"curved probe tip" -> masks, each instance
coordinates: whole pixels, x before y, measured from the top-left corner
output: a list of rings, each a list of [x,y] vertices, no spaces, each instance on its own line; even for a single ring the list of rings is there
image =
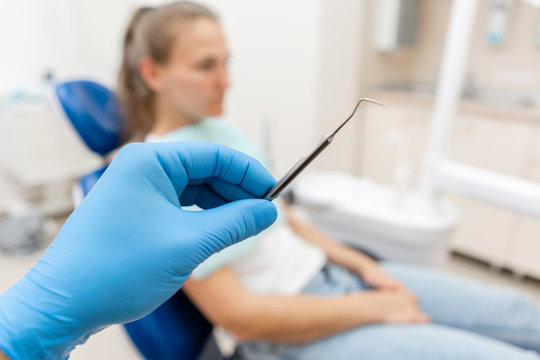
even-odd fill
[[[386,105],[384,104],[369,98],[362,98],[360,99],[359,99],[358,103],[361,103],[363,101],[367,101],[381,106],[386,107]]]

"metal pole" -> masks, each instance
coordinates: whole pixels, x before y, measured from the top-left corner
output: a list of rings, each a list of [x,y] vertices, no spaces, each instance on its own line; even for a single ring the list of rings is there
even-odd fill
[[[424,165],[421,182],[421,189],[430,207],[435,204],[437,192],[435,181],[436,174],[438,167],[445,157],[447,149],[447,145],[452,122],[455,117],[459,103],[466,70],[469,49],[477,5],[477,0],[454,0],[452,6],[443,55],[433,115],[431,125],[431,131],[428,148],[424,161]]]

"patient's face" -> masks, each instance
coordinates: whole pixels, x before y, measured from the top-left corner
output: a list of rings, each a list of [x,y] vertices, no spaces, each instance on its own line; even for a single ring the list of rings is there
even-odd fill
[[[162,84],[158,96],[162,97],[163,103],[168,104],[183,115],[193,119],[198,119],[208,116],[222,115],[224,95],[229,83],[227,70],[228,52],[223,34],[218,23],[209,19],[196,19],[180,25],[174,28],[178,33],[167,64],[161,66]]]

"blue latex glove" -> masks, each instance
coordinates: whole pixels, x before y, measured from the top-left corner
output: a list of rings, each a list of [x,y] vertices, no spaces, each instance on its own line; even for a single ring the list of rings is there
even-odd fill
[[[271,202],[259,199],[276,181],[258,161],[229,148],[211,143],[183,142],[182,143],[134,144],[126,146],[117,156],[95,187],[70,217],[49,249],[24,278],[0,297],[0,348],[13,359],[35,359],[66,358],[75,345],[83,342],[92,334],[111,324],[133,321],[148,314],[177,292],[194,268],[213,253],[262,231],[275,221],[276,209]],[[198,212],[183,211],[180,206],[195,204],[207,210]]]

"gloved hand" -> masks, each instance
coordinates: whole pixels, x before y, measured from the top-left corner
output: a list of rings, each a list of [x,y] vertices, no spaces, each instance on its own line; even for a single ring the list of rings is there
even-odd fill
[[[181,142],[183,143],[133,144],[122,149],[100,180],[68,220],[51,246],[25,277],[0,297],[0,348],[13,359],[35,359],[66,358],[75,345],[83,342],[92,334],[111,324],[133,321],[148,314],[177,292],[194,268],[213,253],[258,233],[273,223],[277,215],[275,207],[271,202],[259,199],[276,181],[255,159],[226,147],[211,143]],[[206,210],[197,212],[182,210],[180,206],[195,204]]]

